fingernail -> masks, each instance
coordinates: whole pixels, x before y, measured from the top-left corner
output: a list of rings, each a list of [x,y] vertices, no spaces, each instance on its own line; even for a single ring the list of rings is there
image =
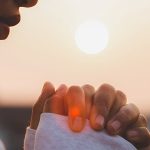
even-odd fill
[[[104,127],[104,117],[102,115],[98,115],[95,120],[95,122],[98,126],[103,127]]]
[[[138,135],[137,131],[128,131],[127,135],[129,138],[133,138],[138,136]]]
[[[76,129],[80,129],[82,125],[82,119],[80,117],[76,117],[73,122],[73,128]]]
[[[118,131],[120,129],[121,125],[122,124],[118,121],[114,121],[111,125],[112,128],[114,132]]]
[[[76,117],[75,119],[74,117],[72,128],[73,126],[73,131],[74,131],[78,132],[82,130],[82,118],[80,117]]]

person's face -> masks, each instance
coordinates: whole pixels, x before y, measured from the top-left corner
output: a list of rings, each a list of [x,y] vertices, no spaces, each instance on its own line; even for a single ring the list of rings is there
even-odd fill
[[[37,2],[39,0],[0,0],[0,39],[4,39],[8,36],[9,32],[9,27],[13,26],[19,23],[20,22],[20,18],[19,7],[30,7],[34,6]]]

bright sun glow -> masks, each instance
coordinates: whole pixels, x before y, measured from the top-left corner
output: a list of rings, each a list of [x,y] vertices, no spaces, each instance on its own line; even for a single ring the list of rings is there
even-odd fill
[[[107,29],[106,29],[105,25],[98,21],[89,21],[80,25],[77,30],[75,34],[75,38],[77,46],[84,52],[90,54],[95,54],[99,52],[100,52],[105,49],[108,43],[109,38]]]

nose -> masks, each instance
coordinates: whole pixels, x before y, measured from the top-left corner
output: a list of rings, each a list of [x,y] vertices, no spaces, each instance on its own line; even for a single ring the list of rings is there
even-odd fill
[[[13,15],[15,16],[4,17],[0,16],[0,23],[3,23],[9,26],[13,26],[19,23],[20,21],[20,15]]]

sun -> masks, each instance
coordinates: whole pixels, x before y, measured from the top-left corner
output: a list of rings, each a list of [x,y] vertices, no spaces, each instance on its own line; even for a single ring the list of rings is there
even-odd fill
[[[109,36],[108,31],[104,24],[99,21],[88,21],[83,23],[77,28],[77,29],[75,33],[75,40],[77,45],[80,50],[88,54],[95,54],[100,52],[104,50],[107,46],[109,40]]]

